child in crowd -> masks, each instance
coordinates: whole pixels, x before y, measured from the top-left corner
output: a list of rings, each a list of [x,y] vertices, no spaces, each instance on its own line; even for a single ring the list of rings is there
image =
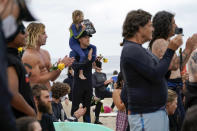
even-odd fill
[[[76,52],[80,57],[80,62],[83,62],[84,61],[86,57],[80,46],[79,41],[78,43],[78,38],[80,38],[81,34],[85,31],[86,27],[86,26],[82,24],[83,20],[84,20],[84,16],[82,11],[78,10],[75,10],[72,14],[73,23],[71,25],[69,29],[70,33],[70,37],[69,44],[70,48]],[[92,48],[93,50],[93,54],[91,55],[96,56],[96,46],[90,44],[88,48]],[[81,69],[79,73],[79,78],[83,80],[87,78],[83,75],[83,69]]]
[[[177,119],[179,119],[173,116],[173,115],[177,107],[177,100],[178,96],[177,96],[176,92],[170,89],[168,89],[168,98],[166,106],[166,110],[168,114],[169,120],[169,130],[172,131],[178,131],[178,126]]]
[[[18,131],[42,131],[41,125],[40,124],[36,119],[35,117],[25,116],[27,117],[21,117],[17,119],[16,120],[16,126]]]
[[[80,105],[79,109],[78,110],[74,112],[74,115],[68,118],[65,112],[61,103],[61,98],[66,95],[70,92],[70,86],[68,84],[59,82],[54,82],[52,87],[51,90],[53,99],[52,102],[52,108],[55,121],[77,121],[78,119],[79,118],[85,114],[86,110],[86,108],[84,108]]]
[[[122,88],[123,88],[123,81],[124,83],[123,79],[122,74],[120,71],[118,75],[117,81],[114,85],[114,89],[115,88],[113,92],[113,96],[112,96],[114,103],[116,106],[118,110],[118,113],[116,119],[116,131],[126,131],[128,126],[128,120],[126,112],[126,108],[123,102],[122,101],[120,96]]]
[[[63,109],[63,107],[61,103],[61,98],[66,95],[70,92],[70,86],[68,84],[59,82],[55,82],[57,83],[53,83],[53,85],[51,89],[53,101],[52,99],[52,107],[54,116],[57,122],[58,121],[60,120],[63,121],[67,119],[67,117]]]
[[[168,89],[168,98],[166,108],[168,115],[173,115],[177,107],[177,96],[176,92],[170,89]]]

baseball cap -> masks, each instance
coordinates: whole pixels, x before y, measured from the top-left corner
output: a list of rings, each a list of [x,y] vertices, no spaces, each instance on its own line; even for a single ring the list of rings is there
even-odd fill
[[[84,31],[79,38],[81,38],[87,36],[91,37],[93,36],[86,31]]]

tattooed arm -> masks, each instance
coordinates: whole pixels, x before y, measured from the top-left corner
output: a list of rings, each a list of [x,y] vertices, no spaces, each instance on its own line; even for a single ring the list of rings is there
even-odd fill
[[[153,54],[154,54],[160,59],[162,58],[166,50],[169,43],[167,40],[161,39],[156,40],[153,44],[152,50]],[[189,48],[185,47],[187,48],[182,52],[182,66],[181,64],[182,68],[181,66],[182,69],[186,64],[191,54],[191,50],[192,52],[191,48],[187,47]],[[170,65],[169,70],[177,70],[180,66],[180,57],[179,57],[175,54],[172,60]],[[191,40],[189,38],[186,44],[186,45],[191,45],[190,42],[191,44]]]
[[[186,64],[190,57],[192,52],[196,49],[197,45],[196,47],[197,43],[197,34],[193,34],[195,35],[191,35],[193,36],[188,38],[186,43],[186,47],[182,54],[182,65],[180,65],[180,57],[177,58],[177,62],[179,62],[179,64],[181,67],[182,70],[183,68]],[[193,56],[191,57],[194,57],[194,53]]]
[[[152,47],[152,53],[158,57],[160,60],[162,58],[168,46],[169,42],[163,39],[158,39],[154,41]]]
[[[168,46],[169,42],[167,40],[163,39],[158,39],[156,40],[155,40],[152,46],[152,53],[158,57],[160,59],[162,58]],[[178,69],[179,65],[179,62],[177,60],[177,56],[175,53],[174,56],[169,67],[169,70],[174,70]]]
[[[197,82],[197,49],[193,51],[188,62],[188,67],[189,77],[189,81],[192,82]]]
[[[182,53],[182,64],[180,65],[180,57],[181,56],[177,57],[176,61],[178,64],[180,68],[181,65],[181,68],[182,70],[188,61],[191,54],[191,51],[187,49],[185,49]]]

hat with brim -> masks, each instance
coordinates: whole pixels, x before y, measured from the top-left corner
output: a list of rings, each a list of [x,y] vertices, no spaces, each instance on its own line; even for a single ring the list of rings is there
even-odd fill
[[[85,31],[80,35],[79,39],[83,37],[87,37],[86,36],[92,37],[93,36],[86,31]]]
[[[30,12],[26,4],[25,0],[17,0],[20,10],[20,12],[18,20],[29,21],[35,21],[36,20],[34,16],[33,18],[33,16]]]

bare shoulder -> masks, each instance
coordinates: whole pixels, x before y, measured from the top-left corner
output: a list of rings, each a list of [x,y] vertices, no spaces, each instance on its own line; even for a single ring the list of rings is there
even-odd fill
[[[152,53],[155,54],[160,60],[162,58],[167,48],[169,42],[164,39],[158,39],[154,41],[152,47]]]
[[[48,51],[44,49],[40,49],[40,52],[45,55],[50,56],[49,52]]]
[[[30,49],[26,49],[23,55],[22,59],[23,63],[26,63],[31,65],[32,66],[38,63],[39,63],[39,58],[38,60],[39,56],[38,53],[34,50]]]
[[[50,55],[48,51],[44,49],[40,49],[41,54],[50,59]]]
[[[152,48],[167,48],[167,47],[169,43],[167,40],[163,39],[158,39],[154,41],[153,44]]]
[[[113,95],[120,95],[121,91],[120,89],[116,89],[113,91]]]
[[[51,56],[50,55],[48,51],[44,49],[40,49],[40,51],[46,55],[47,55]]]
[[[13,66],[9,66],[7,69],[8,75],[11,74],[11,75],[14,74],[16,75],[17,73],[16,74],[16,70]]]

